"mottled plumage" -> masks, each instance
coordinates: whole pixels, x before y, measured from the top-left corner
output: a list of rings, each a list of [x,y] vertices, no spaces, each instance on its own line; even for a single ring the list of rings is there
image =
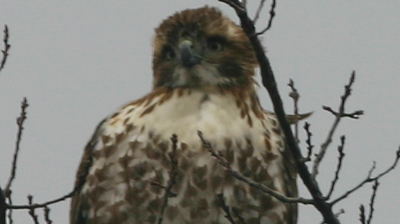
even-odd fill
[[[204,7],[202,8],[182,11],[164,20],[157,29],[154,39],[153,68],[154,76],[153,91],[142,98],[126,105],[100,124],[86,147],[77,175],[76,187],[77,191],[71,202],[71,224],[102,223],[138,224],[157,223],[169,224],[173,223],[210,224],[225,224],[232,223],[227,217],[227,211],[236,223],[254,223],[273,224],[282,223],[295,224],[297,217],[297,205],[283,203],[232,177],[204,147],[198,135],[199,130],[216,150],[230,163],[231,167],[248,177],[288,196],[297,196],[296,174],[291,156],[285,149],[282,133],[274,115],[264,111],[261,107],[255,90],[254,71],[257,64],[254,53],[242,29],[224,16],[216,8]],[[172,154],[172,144],[170,139],[173,134],[177,135],[176,151]],[[169,196],[165,196],[167,186],[172,186]],[[174,183],[170,185],[173,168]],[[173,159],[178,163],[174,166]]]

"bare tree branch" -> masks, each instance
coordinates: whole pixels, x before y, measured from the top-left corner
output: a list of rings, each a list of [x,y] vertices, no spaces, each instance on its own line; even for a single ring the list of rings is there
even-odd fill
[[[219,200],[221,207],[224,211],[226,215],[225,216],[229,221],[232,224],[236,224],[236,223],[233,218],[229,208],[226,204],[225,202],[225,198],[224,198],[223,194],[218,194],[217,196]]]
[[[323,106],[324,109],[330,111],[335,117],[335,119],[327,136],[325,141],[324,142],[321,146],[320,150],[316,155],[313,166],[312,173],[312,178],[315,179],[318,174],[319,166],[324,157],[329,145],[332,141],[332,138],[337,128],[339,123],[343,117],[351,117],[350,114],[345,113],[345,105],[347,100],[351,94],[352,88],[352,86],[355,80],[355,71],[353,71],[349,80],[349,82],[345,87],[345,91],[343,95],[341,97],[341,102],[339,107],[338,112],[333,111],[332,109],[326,106]],[[359,116],[363,114],[363,111],[360,110],[353,113],[353,116]]]
[[[330,190],[329,188],[328,194],[326,198],[326,200],[329,200],[333,192],[337,182],[339,178],[339,173],[341,169],[344,156],[345,156],[344,149],[345,141],[345,137],[344,135],[340,137],[341,143],[338,147],[338,152],[339,152],[337,168],[336,169],[334,178],[331,183]]]
[[[294,113],[295,117],[298,117],[299,113],[298,112],[298,103],[300,96],[296,88],[295,87],[294,83],[292,79],[291,78],[288,84],[288,85],[291,89],[291,93],[290,91],[289,96],[293,99],[293,103]],[[295,129],[295,137],[299,143],[298,132],[298,122],[296,121],[294,125]]]
[[[359,217],[359,221],[360,219],[361,224],[366,224],[365,209],[363,205],[361,204],[359,208],[360,212]]]
[[[239,214],[239,212],[236,208],[232,208],[232,210],[235,215],[239,220],[241,224],[246,224],[246,222],[243,217]]]
[[[165,192],[163,200],[163,203],[161,207],[160,214],[158,220],[158,224],[162,224],[163,220],[164,211],[168,205],[168,198],[170,197],[172,188],[175,184],[176,183],[177,167],[178,163],[176,159],[176,155],[178,138],[176,134],[173,134],[171,138],[172,146],[172,151],[169,155],[171,164],[171,166],[169,174],[169,179],[167,187],[165,188]]]
[[[16,140],[15,149],[13,157],[12,166],[10,176],[6,186],[4,190],[5,196],[8,197],[11,193],[11,187],[12,183],[15,178],[16,174],[17,162],[18,155],[19,153],[23,130],[24,129],[23,124],[26,118],[27,118],[26,114],[26,109],[29,105],[25,96],[23,100],[21,103],[21,111],[20,115],[17,119],[16,122],[18,126],[17,138]]]
[[[344,209],[340,209],[336,214],[335,212],[335,215],[338,219],[339,217],[339,216],[345,213],[345,210]]]
[[[261,31],[255,34],[256,36],[264,34],[265,32],[269,30],[272,26],[272,22],[275,16],[276,0],[272,0],[271,7],[271,8],[269,12],[270,16],[267,27],[265,28]],[[255,25],[255,20],[254,23]]]
[[[378,180],[382,177],[389,173],[391,171],[395,169],[397,165],[400,158],[400,145],[399,148],[396,152],[395,160],[394,161],[392,165],[384,171],[374,177],[371,177],[373,172],[375,168],[375,162],[374,164],[368,173],[367,177],[364,180],[354,187],[346,192],[342,195],[330,203],[332,206],[338,202],[346,198],[351,194],[353,193],[367,183],[373,182]]]
[[[361,114],[362,116],[364,113],[364,111],[360,110],[358,110],[352,113],[348,113],[340,114],[339,113],[335,111],[331,108],[327,106],[322,106],[323,109],[331,113],[335,116],[348,117],[354,119],[359,119]]]
[[[28,212],[35,224],[39,224],[38,217],[35,212],[35,208],[34,207],[30,207],[32,208],[29,208],[29,212]],[[32,195],[28,195],[27,197],[28,199],[28,203],[29,205],[33,205],[33,197]]]
[[[285,112],[283,107],[283,103],[280,96],[272,69],[269,61],[265,54],[263,47],[256,33],[254,25],[248,15],[246,10],[241,7],[237,8],[233,7],[241,22],[241,26],[248,37],[251,44],[255,52],[260,68],[263,86],[267,89],[273,105],[275,113],[285,136],[287,145],[295,160],[297,169],[300,177],[313,198],[313,203],[316,208],[321,214],[325,222],[331,224],[338,224],[340,223],[333,213],[331,205],[326,202],[322,193],[317,183],[310,173],[305,163],[299,147],[294,137],[289,124],[286,118]],[[228,4],[232,1],[223,0],[220,1]]]
[[[369,216],[367,222],[367,224],[371,224],[372,219],[373,217],[374,209],[374,205],[375,199],[379,184],[378,180],[375,180],[375,182],[372,188],[373,190],[373,191],[370,201],[369,205],[370,209]]]
[[[247,0],[241,0],[243,7],[245,7],[246,9],[247,5]]]
[[[9,205],[7,205],[6,201],[4,201],[0,202],[2,204],[1,213],[2,213],[6,214],[6,211],[10,204],[11,206],[12,204],[12,198],[11,194],[12,194],[11,188],[13,181],[16,178],[17,161],[19,153],[23,130],[24,129],[23,124],[27,117],[26,114],[26,110],[29,105],[27,101],[26,96],[21,103],[21,110],[20,115],[17,119],[16,122],[18,127],[17,136],[16,140],[14,153],[12,163],[10,174],[8,181],[4,190],[2,190],[2,194],[7,200]],[[8,214],[9,223],[12,224],[13,222],[12,215],[12,211],[10,210]],[[4,221],[5,223],[5,219],[3,220],[2,218],[2,222]],[[7,32],[9,31],[6,28]],[[2,206],[5,205],[5,208]]]
[[[258,7],[255,15],[253,19],[253,23],[256,24],[260,14],[264,6],[265,0],[260,0],[260,3]]]
[[[10,224],[13,224],[13,217],[12,219],[13,215],[12,217],[13,210],[10,209],[8,213],[8,219]],[[7,198],[9,205],[10,205],[14,204],[12,202],[12,198],[10,197]]]
[[[9,54],[8,53],[11,46],[8,42],[9,38],[9,32],[8,27],[6,24],[4,27],[4,35],[3,40],[4,46],[4,50],[2,50],[2,55],[3,53],[2,59],[0,63],[0,71],[4,68],[7,58]]]
[[[46,223],[47,224],[52,224],[52,220],[50,218],[50,208],[46,206],[45,206],[43,210],[44,212],[44,219]]]
[[[340,209],[338,212],[334,213],[335,217],[338,218],[339,218],[339,216],[345,213],[345,210],[344,209]],[[325,222],[321,222],[321,224],[327,224]]]
[[[72,197],[75,193],[76,189],[73,190],[73,191],[59,198],[46,202],[38,204],[37,203],[30,205],[7,205],[7,209],[13,210],[22,209],[40,208],[43,208],[49,205],[54,204]]]
[[[367,217],[366,219],[365,208],[363,204],[361,204],[359,208],[360,212],[359,219],[361,223],[362,224],[369,224],[371,223],[374,211],[374,205],[376,194],[379,184],[378,180],[376,180],[372,188],[373,190],[370,201],[369,205],[370,209],[369,215],[367,220]]]
[[[243,1],[243,3],[242,3],[238,0],[219,0],[217,1],[223,2],[228,5],[235,9],[236,11],[245,12],[246,12],[246,7],[245,9],[247,1]]]
[[[311,161],[311,157],[314,145],[312,145],[311,138],[312,134],[310,130],[310,124],[307,122],[305,122],[304,127],[305,130],[307,135],[306,141],[307,147],[307,157],[304,158],[304,162],[306,162]]]
[[[294,198],[288,197],[277,192],[267,187],[260,183],[254,181],[244,176],[237,171],[232,168],[229,163],[223,156],[220,152],[215,151],[210,142],[205,139],[204,139],[203,135],[201,131],[198,131],[198,134],[204,146],[218,161],[231,175],[237,179],[238,179],[263,192],[274,197],[279,200],[283,202],[290,203],[313,204],[314,204],[314,200],[312,199],[307,199],[299,197],[300,198]]]

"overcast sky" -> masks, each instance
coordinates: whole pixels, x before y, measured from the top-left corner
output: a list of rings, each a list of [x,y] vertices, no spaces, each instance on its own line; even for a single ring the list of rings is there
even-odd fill
[[[0,26],[7,24],[10,30],[10,42],[12,46],[6,67],[0,74],[0,184],[4,187],[8,177],[17,128],[15,122],[22,98],[27,97],[30,103],[18,165],[17,178],[13,185],[14,204],[26,204],[26,194],[34,194],[36,202],[44,202],[67,193],[72,189],[76,170],[85,145],[99,121],[125,103],[142,96],[151,90],[151,42],[154,29],[165,18],[175,12],[188,8],[200,7],[206,4],[218,7],[231,18],[238,21],[232,9],[216,0],[192,1],[179,0],[167,1],[143,1],[50,1],[0,2]],[[321,105],[337,106],[351,72],[355,70],[357,75],[352,96],[346,109],[350,112],[361,109],[366,112],[359,120],[343,119],[322,167],[318,180],[322,189],[326,192],[334,173],[339,135],[347,135],[346,154],[340,180],[334,198],[362,181],[375,160],[378,173],[391,165],[400,142],[400,124],[398,116],[400,108],[400,2],[396,0],[378,1],[374,0],[352,1],[339,0],[311,1],[278,1],[273,27],[262,39],[273,67],[287,111],[292,111],[287,85],[289,78],[293,79],[301,95],[300,108],[301,112],[314,111],[314,115],[309,119],[313,133],[313,141],[317,150],[327,134],[334,117],[321,109]],[[375,207],[374,223],[396,224],[400,219],[399,209],[400,205],[400,168],[381,179]],[[343,208],[347,212],[339,217],[343,223],[358,223],[358,208],[361,203],[368,205],[371,189],[367,186],[335,207],[335,212]],[[51,217],[56,224],[68,223],[69,200],[51,207]],[[314,208],[301,206],[299,224],[320,223],[321,218]],[[14,213],[15,224],[32,223],[26,211]],[[261,98],[266,109],[272,110],[265,91],[260,89]],[[259,29],[267,23],[268,8],[259,22]],[[309,197],[302,189],[302,196]]]

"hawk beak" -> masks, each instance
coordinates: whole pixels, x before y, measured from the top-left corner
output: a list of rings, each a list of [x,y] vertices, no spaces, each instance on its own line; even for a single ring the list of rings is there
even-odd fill
[[[180,56],[180,60],[183,66],[189,68],[193,67],[195,65],[200,63],[201,62],[201,58],[194,48],[192,41],[188,40],[183,40],[179,45]]]

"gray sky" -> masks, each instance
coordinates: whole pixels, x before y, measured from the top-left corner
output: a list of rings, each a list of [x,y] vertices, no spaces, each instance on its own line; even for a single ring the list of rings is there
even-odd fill
[[[151,1],[84,1],[70,1],[0,2],[0,26],[8,23],[12,46],[6,67],[0,74],[0,151],[0,183],[3,187],[7,180],[13,151],[16,131],[15,119],[19,113],[20,102],[25,95],[30,103],[18,165],[17,178],[13,186],[13,197],[15,204],[26,204],[26,194],[34,194],[36,202],[43,202],[65,194],[72,189],[75,173],[83,148],[99,121],[122,105],[149,92],[151,85],[151,42],[154,28],[166,17],[174,12],[207,4],[218,7],[237,22],[236,16],[230,8],[216,0],[198,1]],[[391,164],[400,141],[400,124],[398,117],[400,106],[400,2],[396,0],[376,1],[372,0],[354,1],[317,1],[306,0],[302,1],[278,1],[273,27],[262,39],[273,67],[287,111],[292,111],[287,85],[289,78],[293,78],[301,95],[301,111],[316,111],[310,119],[314,143],[317,149],[326,135],[333,120],[332,116],[321,109],[321,105],[328,105],[336,108],[352,70],[356,70],[357,75],[352,96],[347,107],[348,111],[363,109],[366,114],[359,120],[344,120],[337,132],[318,179],[322,189],[328,189],[336,164],[336,149],[340,135],[346,134],[347,138],[345,161],[335,196],[356,185],[364,178],[375,159],[378,173]],[[398,185],[400,181],[400,167],[382,179],[377,196],[374,223],[396,224],[399,219],[400,193]],[[334,210],[345,209],[346,213],[340,216],[342,223],[358,223],[358,208],[361,203],[368,204],[371,188],[368,186],[337,206]],[[55,223],[67,223],[69,204],[68,200],[52,207],[51,217]],[[320,223],[320,217],[313,207],[300,206],[300,223]],[[26,211],[14,213],[15,223],[32,223]],[[267,109],[272,110],[265,91],[260,89],[263,103]],[[262,28],[268,15],[268,8],[259,22]],[[301,190],[303,197],[309,197],[305,191]]]

